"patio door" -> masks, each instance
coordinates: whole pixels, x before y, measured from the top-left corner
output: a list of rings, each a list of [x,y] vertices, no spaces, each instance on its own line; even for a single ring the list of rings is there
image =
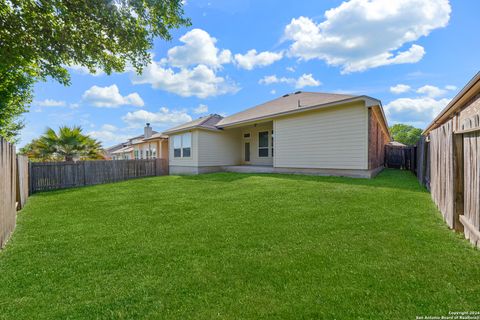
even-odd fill
[[[244,142],[244,161],[245,163],[249,163],[250,161],[250,142]]]

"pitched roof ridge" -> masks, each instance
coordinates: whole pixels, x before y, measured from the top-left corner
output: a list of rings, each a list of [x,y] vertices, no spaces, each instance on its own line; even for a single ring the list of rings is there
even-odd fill
[[[216,117],[223,118],[223,117],[217,114],[209,114],[209,115],[202,117],[201,116],[198,120],[202,118],[205,118],[197,125],[200,126],[202,125],[210,119],[214,117]],[[195,120],[191,120],[194,121],[195,121]]]

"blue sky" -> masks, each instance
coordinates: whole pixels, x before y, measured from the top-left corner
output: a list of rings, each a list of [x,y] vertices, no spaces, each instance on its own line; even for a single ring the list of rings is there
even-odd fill
[[[151,122],[155,130],[159,131],[206,114],[215,113],[227,115],[297,90],[371,95],[382,101],[390,125],[400,122],[424,128],[432,119],[479,69],[478,58],[480,47],[476,31],[480,29],[480,0],[419,0],[283,1],[265,0],[261,1],[187,0],[185,7],[186,16],[191,18],[193,26],[172,31],[173,40],[169,42],[157,40],[153,49],[153,63],[139,76],[130,71],[108,76],[101,73],[93,75],[78,67],[71,68],[72,86],[66,87],[52,81],[37,84],[31,110],[25,116],[26,126],[21,135],[20,146],[41,134],[47,126],[55,128],[61,125],[81,125],[85,131],[109,146],[141,133],[145,122]]]

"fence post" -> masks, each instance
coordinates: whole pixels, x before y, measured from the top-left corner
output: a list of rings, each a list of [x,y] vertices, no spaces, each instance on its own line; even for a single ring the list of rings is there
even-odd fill
[[[28,162],[28,167],[29,185],[29,189],[28,191],[29,197],[32,193],[33,195],[33,179],[32,168],[32,164],[30,160]]]
[[[463,225],[460,221],[460,216],[464,215],[464,183],[463,152],[463,134],[457,134],[453,133],[453,178],[454,206],[453,210],[454,218],[454,227],[456,231],[463,232]]]
[[[86,170],[85,161],[82,161],[83,167],[83,186],[86,186],[87,185],[86,180]]]

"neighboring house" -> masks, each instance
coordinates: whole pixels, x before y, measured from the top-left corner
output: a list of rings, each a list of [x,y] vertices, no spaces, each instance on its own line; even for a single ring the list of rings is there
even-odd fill
[[[133,154],[135,159],[150,159],[161,158],[168,159],[168,136],[158,133],[147,136],[140,141],[133,143]]]
[[[118,151],[124,148],[125,148],[124,143],[121,143],[108,148],[106,148],[104,149],[105,159],[108,160],[113,160],[117,157]]]
[[[111,152],[111,160],[128,160],[133,159],[133,149],[131,146],[127,145],[121,145],[123,146],[119,149],[115,150]]]
[[[171,174],[193,174],[222,171],[299,173],[364,177],[371,177],[383,168],[385,144],[391,141],[387,123],[380,101],[371,97],[309,92],[296,92],[256,106],[224,118],[218,115],[210,115],[173,128],[163,133],[170,136],[169,165]]]
[[[390,146],[395,147],[406,147],[408,146],[404,144],[397,141],[391,141],[387,144]]]
[[[125,142],[107,149],[108,154],[112,160],[146,159],[153,159],[157,158],[168,159],[168,136],[164,135],[153,130],[148,122],[144,128],[144,134],[129,139]]]

